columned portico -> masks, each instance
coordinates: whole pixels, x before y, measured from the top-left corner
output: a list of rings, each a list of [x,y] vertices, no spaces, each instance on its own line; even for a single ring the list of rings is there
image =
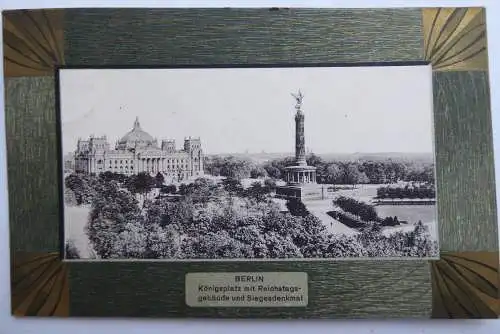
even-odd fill
[[[316,168],[312,166],[290,166],[286,168],[286,172],[285,181],[289,184],[316,184]]]

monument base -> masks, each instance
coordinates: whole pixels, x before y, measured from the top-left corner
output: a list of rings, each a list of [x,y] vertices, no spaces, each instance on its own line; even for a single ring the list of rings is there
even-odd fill
[[[294,198],[304,200],[320,200],[325,199],[332,198],[333,192],[328,185],[314,184],[298,184],[294,185],[277,186],[276,190],[276,197],[283,199],[290,199]]]

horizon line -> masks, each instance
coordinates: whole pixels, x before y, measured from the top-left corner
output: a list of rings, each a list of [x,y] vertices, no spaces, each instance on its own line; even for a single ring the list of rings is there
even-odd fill
[[[429,154],[433,155],[434,153],[431,151],[376,151],[368,152],[370,151],[360,152],[311,152],[306,152],[306,155],[314,154],[315,155],[336,154],[343,155],[352,155],[375,154]],[[278,154],[285,155],[283,154],[295,155],[294,151],[286,152],[283,151],[281,152],[272,151],[274,152],[267,152],[263,151],[261,152],[217,152],[213,153],[205,152],[204,151],[205,155],[247,155],[270,154]]]
[[[305,155],[312,155],[310,154],[319,155],[379,155],[377,154],[384,155],[392,154],[395,155],[415,154],[422,155],[434,155],[433,151],[375,151],[371,152],[315,152],[309,152]],[[287,152],[282,151],[282,152],[226,152],[207,152],[203,151],[204,155],[224,155],[228,156],[233,155],[284,155],[295,156],[295,153],[293,151]],[[63,155],[72,154],[76,151],[68,151]],[[116,149],[111,149],[112,152]]]

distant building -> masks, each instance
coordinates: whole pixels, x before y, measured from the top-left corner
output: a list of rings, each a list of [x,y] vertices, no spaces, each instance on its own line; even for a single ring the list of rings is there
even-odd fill
[[[68,154],[63,157],[63,164],[64,172],[70,172],[74,170],[74,155],[72,154]]]
[[[116,144],[113,150],[105,137],[98,137],[91,136],[86,140],[78,140],[77,147],[74,153],[75,171],[90,174],[99,174],[107,171],[129,175],[145,172],[152,174],[161,173],[170,178],[180,180],[203,175],[203,167],[204,157],[200,138],[185,138],[183,149],[177,150],[175,140],[163,140],[160,147],[157,140],[142,129],[136,117],[132,130],[125,134]]]

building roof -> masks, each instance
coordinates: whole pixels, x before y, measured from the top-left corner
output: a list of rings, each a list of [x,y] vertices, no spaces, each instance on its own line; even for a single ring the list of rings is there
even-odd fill
[[[139,122],[137,117],[134,123],[133,129],[124,135],[118,142],[117,146],[119,149],[142,148],[156,146],[156,140],[149,134],[142,129]]]

